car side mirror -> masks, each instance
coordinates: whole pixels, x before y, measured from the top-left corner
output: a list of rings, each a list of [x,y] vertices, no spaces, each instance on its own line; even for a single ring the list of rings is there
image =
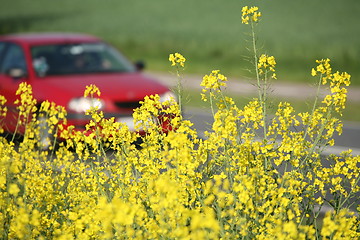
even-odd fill
[[[8,75],[13,78],[16,79],[24,78],[26,75],[26,71],[22,70],[24,69],[18,68],[12,68],[8,70]]]
[[[141,71],[145,69],[145,65],[144,61],[138,60],[140,61],[136,61],[135,64],[135,66],[137,71]]]

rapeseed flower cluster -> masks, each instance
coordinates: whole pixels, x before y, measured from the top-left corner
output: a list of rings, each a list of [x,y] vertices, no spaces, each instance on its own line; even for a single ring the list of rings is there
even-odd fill
[[[92,85],[87,86],[84,92],[84,97],[88,97],[89,96],[93,97],[94,95],[95,94],[100,97],[101,93],[97,86],[94,85],[94,84],[90,84]]]
[[[276,61],[274,57],[275,56],[269,56],[265,54],[262,54],[259,59],[258,62],[259,75],[267,75],[269,71],[272,75],[271,77],[274,79],[276,79],[276,75],[275,71]]]
[[[185,65],[185,62],[186,60],[184,56],[179,53],[173,53],[175,54],[170,54],[169,56],[169,60],[172,64],[170,65],[174,66],[178,65],[182,67],[186,66]]]
[[[7,114],[7,110],[8,110],[6,106],[4,106],[7,101],[5,97],[4,96],[0,96],[0,117],[4,118],[4,116],[5,118]],[[0,134],[4,132],[4,130],[2,126],[0,124]]]
[[[345,239],[360,239],[359,217],[360,207],[355,205],[353,200],[360,192],[360,157],[352,154],[350,150],[337,156],[333,155],[326,157],[321,155],[326,147],[333,144],[333,136],[335,132],[341,133],[342,123],[336,116],[345,107],[346,93],[343,88],[349,84],[350,74],[332,72],[329,60],[320,60],[312,72],[320,75],[320,82],[329,85],[330,93],[315,104],[309,112],[297,113],[289,103],[283,102],[277,106],[271,120],[268,116],[264,98],[255,98],[241,108],[223,92],[228,79],[217,70],[205,75],[201,84],[203,97],[212,109],[214,121],[204,138],[200,138],[191,121],[184,118],[179,105],[174,98],[161,103],[159,95],[145,97],[133,115],[137,132],[131,132],[126,124],[115,122],[114,118],[106,119],[100,108],[89,109],[87,113],[91,118],[84,132],[75,131],[73,126],[67,126],[65,108],[46,101],[38,105],[32,95],[31,86],[25,83],[19,85],[17,105],[19,130],[25,135],[16,145],[14,140],[0,136],[0,239]],[[262,55],[255,67],[262,74],[269,70],[272,74],[276,63],[274,58]],[[84,97],[97,98],[101,93],[97,86],[91,85],[85,89]],[[185,58],[174,53],[169,59],[174,67],[183,66]],[[0,96],[1,117],[6,114],[5,99]],[[42,148],[39,143],[46,132],[48,148]],[[333,209],[321,217],[321,210],[326,207]],[[58,137],[64,141],[57,142]]]
[[[337,71],[338,72],[333,73],[330,64],[330,59],[324,59],[320,60],[317,60],[318,66],[312,69],[312,76],[320,75],[321,82],[324,86],[327,82],[330,82],[330,90],[331,94],[327,95],[323,101],[328,107],[333,106],[337,112],[341,114],[342,110],[346,107],[345,106],[347,95],[347,89],[344,87],[350,85],[350,77],[351,77],[348,73],[344,72],[341,73]]]
[[[42,103],[39,110],[46,119],[48,132],[64,140],[55,147],[44,150],[36,147],[39,139],[37,127],[38,120],[29,119],[24,139],[17,146],[6,138],[0,137],[0,226],[3,239],[217,239],[257,238],[262,239],[306,239],[315,237],[359,238],[359,217],[351,209],[351,199],[359,193],[360,157],[352,155],[350,151],[338,156],[330,156],[325,160],[328,167],[320,160],[320,154],[331,139],[331,129],[340,127],[331,117],[326,104],[314,112],[297,114],[289,103],[280,103],[273,119],[269,124],[266,138],[260,135],[258,130],[264,128],[262,106],[256,98],[243,108],[238,108],[232,99],[224,96],[220,87],[226,87],[226,77],[215,71],[204,77],[203,89],[213,93],[214,109],[214,122],[205,139],[199,137],[191,122],[183,118],[175,99],[161,103],[158,95],[146,97],[139,108],[134,111],[134,118],[138,129],[147,132],[142,136],[130,131],[126,125],[104,117],[100,109],[92,109],[88,113],[92,118],[87,127],[86,134],[74,131],[72,127],[65,128],[66,113],[63,108],[47,101]],[[26,89],[18,102],[21,116],[35,114],[32,100],[30,85],[21,84],[19,89]],[[318,225],[320,210],[326,204],[334,209],[325,215],[321,229]],[[168,121],[167,134],[159,126],[160,121]],[[95,86],[89,86],[85,91],[93,88],[95,97],[101,93]],[[133,142],[139,138],[143,139],[138,148]],[[295,125],[301,131],[293,131]]]
[[[245,24],[249,24],[249,21],[255,23],[259,21],[259,17],[263,16],[262,15],[261,12],[257,11],[259,10],[259,8],[255,6],[253,7],[244,6],[242,9],[242,23]]]
[[[203,87],[201,95],[202,99],[202,100],[207,101],[208,99],[205,93],[209,93],[209,97],[212,98],[216,96],[215,92],[216,93],[221,93],[221,87],[227,86],[226,85],[227,78],[224,75],[220,73],[220,70],[213,70],[209,75],[205,75],[200,85],[201,86]]]

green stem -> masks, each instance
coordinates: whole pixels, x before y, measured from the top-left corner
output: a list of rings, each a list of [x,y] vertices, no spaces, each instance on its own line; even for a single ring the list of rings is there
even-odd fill
[[[322,80],[322,75],[320,75],[320,79],[318,83],[317,88],[316,94],[314,102],[312,109],[311,115],[309,120],[311,124],[314,114],[315,110],[319,100],[319,97],[320,89],[322,81],[321,78]],[[305,140],[309,131],[309,124],[305,131],[304,136],[303,140],[304,139]]]
[[[212,116],[215,117],[215,114],[213,102],[213,98],[211,89],[210,88],[209,93],[210,105],[212,113]]]
[[[20,119],[20,113],[18,116],[17,123],[15,129],[15,130],[12,137],[11,142],[14,142],[16,133],[17,133]]]
[[[53,155],[55,154],[55,149],[57,141],[57,137],[55,137],[55,133],[57,136],[58,129],[58,125],[57,123],[55,130],[53,134],[54,134],[54,139],[51,151],[50,158],[51,159],[53,159]]]
[[[265,73],[264,81],[262,84],[261,80],[258,65],[258,56],[256,44],[256,40],[254,28],[254,22],[251,21],[251,25],[252,43],[254,57],[254,61],[256,76],[258,92],[260,104],[262,109],[263,133],[263,137],[266,142],[267,140],[267,122],[266,124],[267,107],[266,101],[267,95],[267,77]],[[265,158],[264,163],[265,170],[266,169],[268,169],[269,162],[268,158]]]
[[[176,67],[177,71],[176,69],[177,77],[177,89],[178,101],[180,113],[182,113],[182,97],[183,93],[182,82],[182,78],[179,71],[179,66]]]
[[[254,58],[254,62],[256,75],[257,85],[259,96],[259,100],[262,108],[263,118],[263,129],[264,139],[267,140],[267,133],[266,116],[267,112],[266,99],[266,91],[267,81],[266,76],[263,83],[261,81],[260,75],[258,67],[258,56],[256,44],[256,40],[254,28],[254,24],[251,20],[251,29],[252,39],[252,43]]]
[[[329,110],[327,113],[326,120],[322,125],[319,131],[315,140],[312,145],[311,149],[310,150],[307,154],[306,156],[299,165],[299,168],[305,163],[311,154],[312,153],[313,153],[315,149],[318,145],[321,139],[322,139],[322,135],[325,129],[325,127],[328,122],[331,115],[331,111]]]
[[[351,196],[353,192],[353,188],[348,195],[339,205],[338,209],[334,209],[337,213],[338,211],[338,210],[342,209],[343,206],[348,200]],[[354,186],[358,186],[360,178],[360,177],[358,177],[354,185]]]

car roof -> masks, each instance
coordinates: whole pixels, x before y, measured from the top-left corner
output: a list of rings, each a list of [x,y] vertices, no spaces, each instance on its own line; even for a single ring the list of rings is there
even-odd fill
[[[10,41],[32,45],[44,44],[59,43],[63,43],[70,42],[74,43],[81,42],[96,42],[100,41],[100,39],[90,35],[85,34],[71,33],[20,33],[18,34],[14,34],[4,35],[0,36],[0,40]]]

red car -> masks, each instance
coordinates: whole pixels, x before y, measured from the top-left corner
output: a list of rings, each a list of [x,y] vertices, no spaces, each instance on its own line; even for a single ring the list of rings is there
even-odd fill
[[[146,95],[159,94],[163,102],[175,96],[167,87],[141,73],[142,66],[131,63],[113,47],[96,37],[80,34],[54,33],[42,33],[38,34],[17,34],[0,36],[0,94],[6,97],[9,110],[14,108],[15,93],[21,81],[25,81],[32,85],[34,98],[39,102],[48,100],[65,107],[68,113],[68,123],[75,126],[77,130],[82,130],[90,119],[84,113],[92,106],[96,105],[103,111],[106,117],[115,117],[117,121],[126,122],[132,130],[133,128],[132,113],[135,108],[139,106],[139,101],[143,100]],[[94,84],[101,90],[101,98],[94,101],[83,97],[85,86]],[[16,121],[10,122],[7,117],[5,125],[10,132],[15,130]]]

